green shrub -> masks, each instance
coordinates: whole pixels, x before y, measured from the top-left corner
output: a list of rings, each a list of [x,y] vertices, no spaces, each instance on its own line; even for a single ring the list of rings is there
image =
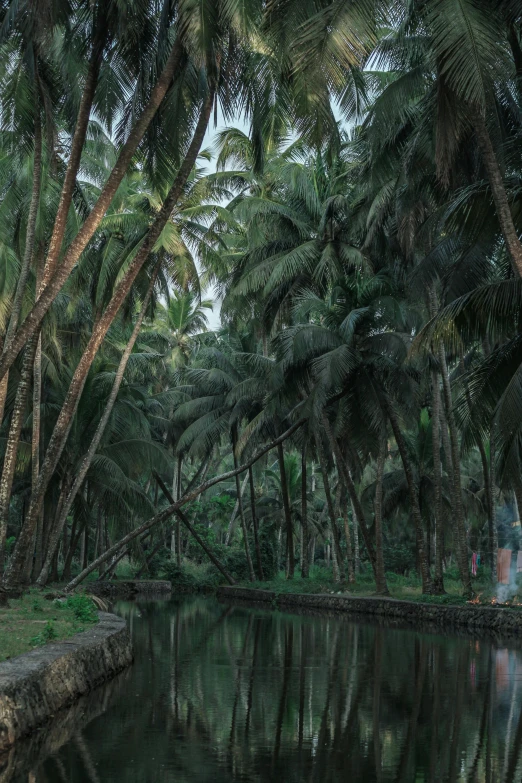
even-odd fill
[[[96,608],[91,598],[82,594],[76,594],[68,597],[65,603],[66,607],[72,610],[76,620],[83,623],[91,623],[96,621],[98,616],[97,613]]]
[[[46,644],[51,641],[57,638],[57,634],[54,625],[52,621],[48,621],[42,631],[37,636],[33,637],[31,641],[34,646],[40,646]]]

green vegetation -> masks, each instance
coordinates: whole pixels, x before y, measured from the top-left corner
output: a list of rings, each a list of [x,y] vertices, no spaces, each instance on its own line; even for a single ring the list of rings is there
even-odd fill
[[[398,590],[394,575],[421,580],[412,592],[472,596],[471,555],[481,553],[479,581],[495,583],[497,547],[519,548],[522,495],[522,241],[522,13],[516,0],[377,0],[373,3],[315,0],[175,1],[49,0],[46,4],[0,1],[0,567],[6,588],[63,581],[70,591],[93,574],[106,579],[123,566],[134,576],[169,576],[185,588],[270,580],[283,569],[288,580],[326,568],[336,586],[373,589],[381,595]],[[210,328],[211,293],[220,308],[220,323]],[[212,130],[210,118],[218,116],[229,125]]]
[[[86,629],[97,621],[97,612],[92,600],[87,595],[79,594],[63,599],[48,600],[45,592],[31,590],[18,599],[10,599],[8,607],[0,607],[0,660],[11,658],[52,641],[60,641]]]

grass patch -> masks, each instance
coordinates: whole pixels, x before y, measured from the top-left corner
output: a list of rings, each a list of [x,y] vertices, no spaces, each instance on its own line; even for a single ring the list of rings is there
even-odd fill
[[[297,572],[293,580],[287,580],[283,571],[275,578],[265,582],[242,582],[242,586],[257,589],[270,590],[280,594],[297,593],[306,593],[341,594],[351,596],[375,596],[376,588],[371,572],[367,570],[357,575],[356,584],[340,583],[333,582],[331,570],[315,566],[310,569],[309,579],[304,579]],[[422,595],[420,579],[415,575],[400,575],[390,572],[386,574],[390,596],[397,599],[444,605],[464,605],[467,601],[462,595],[462,584],[453,574],[448,574],[445,579],[446,594],[441,596],[430,596]],[[479,605],[489,605],[494,594],[494,590],[485,576],[484,578],[473,580],[473,588],[480,597]],[[515,609],[520,607],[511,606]]]
[[[31,589],[19,599],[10,599],[8,607],[0,607],[0,661],[16,656],[52,641],[62,640],[82,631],[97,621],[97,613],[95,605],[89,597],[81,594],[69,596],[65,601],[46,600],[45,593]]]

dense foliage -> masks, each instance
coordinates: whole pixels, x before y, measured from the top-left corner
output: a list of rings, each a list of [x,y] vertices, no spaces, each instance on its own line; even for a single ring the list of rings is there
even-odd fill
[[[334,580],[353,583],[362,569],[373,572],[377,591],[387,593],[386,571],[419,572],[423,593],[441,593],[447,568],[457,567],[464,593],[471,594],[470,557],[476,551],[494,576],[498,545],[518,548],[518,510],[522,501],[521,441],[522,169],[522,11],[516,0],[329,1],[140,0],[122,4],[117,0],[0,2],[1,191],[0,196],[0,411],[3,464],[0,482],[0,554],[6,586],[76,576],[71,587],[91,573],[110,574],[125,557],[135,573],[183,575],[185,564],[211,563],[209,581],[270,578],[282,567],[291,580],[298,562],[305,578],[312,563],[332,567]],[[214,150],[203,150],[210,119],[218,109],[232,126],[218,132]],[[214,290],[221,309],[221,328],[209,332],[207,290]],[[249,132],[232,127],[239,116]]]

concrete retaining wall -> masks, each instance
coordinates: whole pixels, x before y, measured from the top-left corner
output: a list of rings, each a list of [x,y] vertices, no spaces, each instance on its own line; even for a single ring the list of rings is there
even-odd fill
[[[230,587],[220,587],[218,594],[221,599],[247,601],[252,604],[268,604],[283,610],[319,610],[395,620],[414,625],[426,624],[442,629],[450,627],[464,628],[470,631],[493,631],[504,636],[522,636],[522,611],[492,607],[482,607],[473,605],[455,606],[404,601],[395,599],[374,597],[355,597],[340,595],[318,594],[278,594],[272,591],[261,591],[245,588]]]
[[[62,642],[53,643],[0,663],[0,753],[11,747],[16,740],[26,735],[53,717],[56,712],[70,705],[80,696],[87,693],[125,668],[133,661],[132,645],[125,621],[114,615],[100,612],[97,625]]]

